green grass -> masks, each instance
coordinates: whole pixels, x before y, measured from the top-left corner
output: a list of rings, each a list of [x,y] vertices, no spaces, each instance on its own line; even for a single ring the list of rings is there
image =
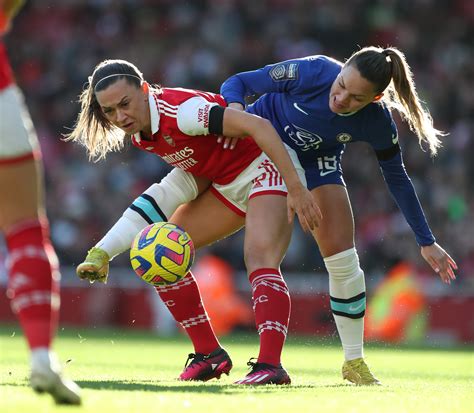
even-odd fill
[[[292,339],[287,342],[283,363],[290,373],[293,381],[291,386],[240,387],[231,384],[246,374],[246,363],[249,357],[257,354],[257,335],[225,337],[222,342],[232,356],[235,366],[230,375],[207,383],[181,383],[174,379],[183,367],[186,356],[192,349],[184,338],[164,339],[146,333],[112,330],[65,330],[60,332],[55,347],[63,362],[70,360],[65,367],[66,373],[83,388],[83,405],[79,407],[56,407],[49,396],[34,394],[27,385],[28,370],[26,345],[17,327],[2,327],[0,331],[0,412],[30,413],[72,411],[107,413],[133,412],[148,413],[189,412],[195,413],[296,412],[365,412],[431,412],[474,412],[474,361],[472,348],[450,350],[379,347],[367,346],[366,353],[370,366],[383,383],[383,387],[357,387],[343,383],[340,374],[342,355],[338,345],[314,339]]]

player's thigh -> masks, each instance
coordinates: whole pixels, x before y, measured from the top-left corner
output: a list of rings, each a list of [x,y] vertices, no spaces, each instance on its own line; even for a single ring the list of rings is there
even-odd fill
[[[212,182],[212,181],[207,178],[206,178],[193,175],[192,176],[196,184],[197,190],[199,195],[202,194],[211,186]]]
[[[323,257],[328,257],[351,248],[354,246],[354,223],[352,211],[346,188],[342,185],[329,184],[315,188],[311,191],[316,201],[322,212],[323,218],[318,228],[313,231],[313,235],[317,242],[321,253]]]
[[[267,267],[275,268],[279,266],[286,252],[291,238],[292,226],[288,223],[287,212],[287,200],[285,196],[277,195],[261,195],[250,199],[248,206],[245,227],[245,233],[244,252],[247,269],[250,273],[256,269]]]
[[[185,229],[190,235],[196,248],[203,247],[228,236],[241,228],[244,224],[244,217],[237,214],[227,207],[212,194],[209,189],[193,201],[179,207],[175,213],[170,217],[169,221],[178,225]]]
[[[33,153],[39,153],[39,145],[31,119],[24,103],[23,97],[19,89],[13,85],[0,91],[0,151],[0,228],[4,231],[8,231],[10,227],[25,219],[37,218],[40,208],[42,211],[43,195],[43,189],[41,164],[33,159]]]
[[[37,218],[39,213],[43,214],[42,197],[42,182],[39,167],[34,159],[32,159],[10,164],[0,164],[0,228],[4,231],[8,232],[9,228],[15,224],[25,219]]]

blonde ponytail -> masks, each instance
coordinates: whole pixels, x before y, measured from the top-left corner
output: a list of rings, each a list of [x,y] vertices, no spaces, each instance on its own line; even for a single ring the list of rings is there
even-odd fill
[[[98,161],[105,158],[108,152],[121,150],[124,142],[124,132],[117,128],[108,121],[104,115],[95,98],[94,93],[90,84],[88,84],[81,94],[79,100],[81,107],[76,123],[72,132],[65,135],[65,141],[71,141],[76,142],[85,147],[89,156],[89,160]]]
[[[447,134],[433,127],[433,120],[428,110],[424,109],[418,95],[414,81],[412,72],[403,53],[394,48],[389,48],[384,50],[391,62],[392,66],[392,82],[388,88],[386,101],[388,105],[398,110],[409,125],[411,130],[416,134],[422,148],[424,142],[428,144],[430,152],[434,157],[437,153],[438,149],[442,146],[440,136],[445,136]]]
[[[384,49],[375,47],[366,47],[353,54],[345,65],[355,65],[363,77],[375,85],[376,94],[384,93],[383,100],[387,107],[397,110],[408,124],[411,130],[417,135],[422,150],[425,142],[428,146],[431,154],[434,157],[441,146],[440,137],[447,135],[434,127],[432,118],[428,110],[424,109],[417,93],[412,72],[403,53],[394,47]]]

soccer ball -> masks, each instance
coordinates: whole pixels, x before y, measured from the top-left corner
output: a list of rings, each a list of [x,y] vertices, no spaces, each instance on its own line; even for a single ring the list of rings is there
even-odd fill
[[[137,234],[132,244],[130,251],[130,258],[132,267],[137,275],[146,282],[155,286],[160,286],[172,284],[178,281],[186,275],[193,263],[194,259],[195,251],[193,243],[188,233],[178,226],[174,224],[166,222],[161,222],[149,225]]]

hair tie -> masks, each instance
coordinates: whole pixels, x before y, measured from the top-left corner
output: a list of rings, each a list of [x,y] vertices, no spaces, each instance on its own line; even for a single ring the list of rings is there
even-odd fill
[[[388,63],[392,64],[391,53],[390,55],[390,50],[386,49],[383,49],[381,52],[381,54],[383,54],[385,58],[385,59]]]

